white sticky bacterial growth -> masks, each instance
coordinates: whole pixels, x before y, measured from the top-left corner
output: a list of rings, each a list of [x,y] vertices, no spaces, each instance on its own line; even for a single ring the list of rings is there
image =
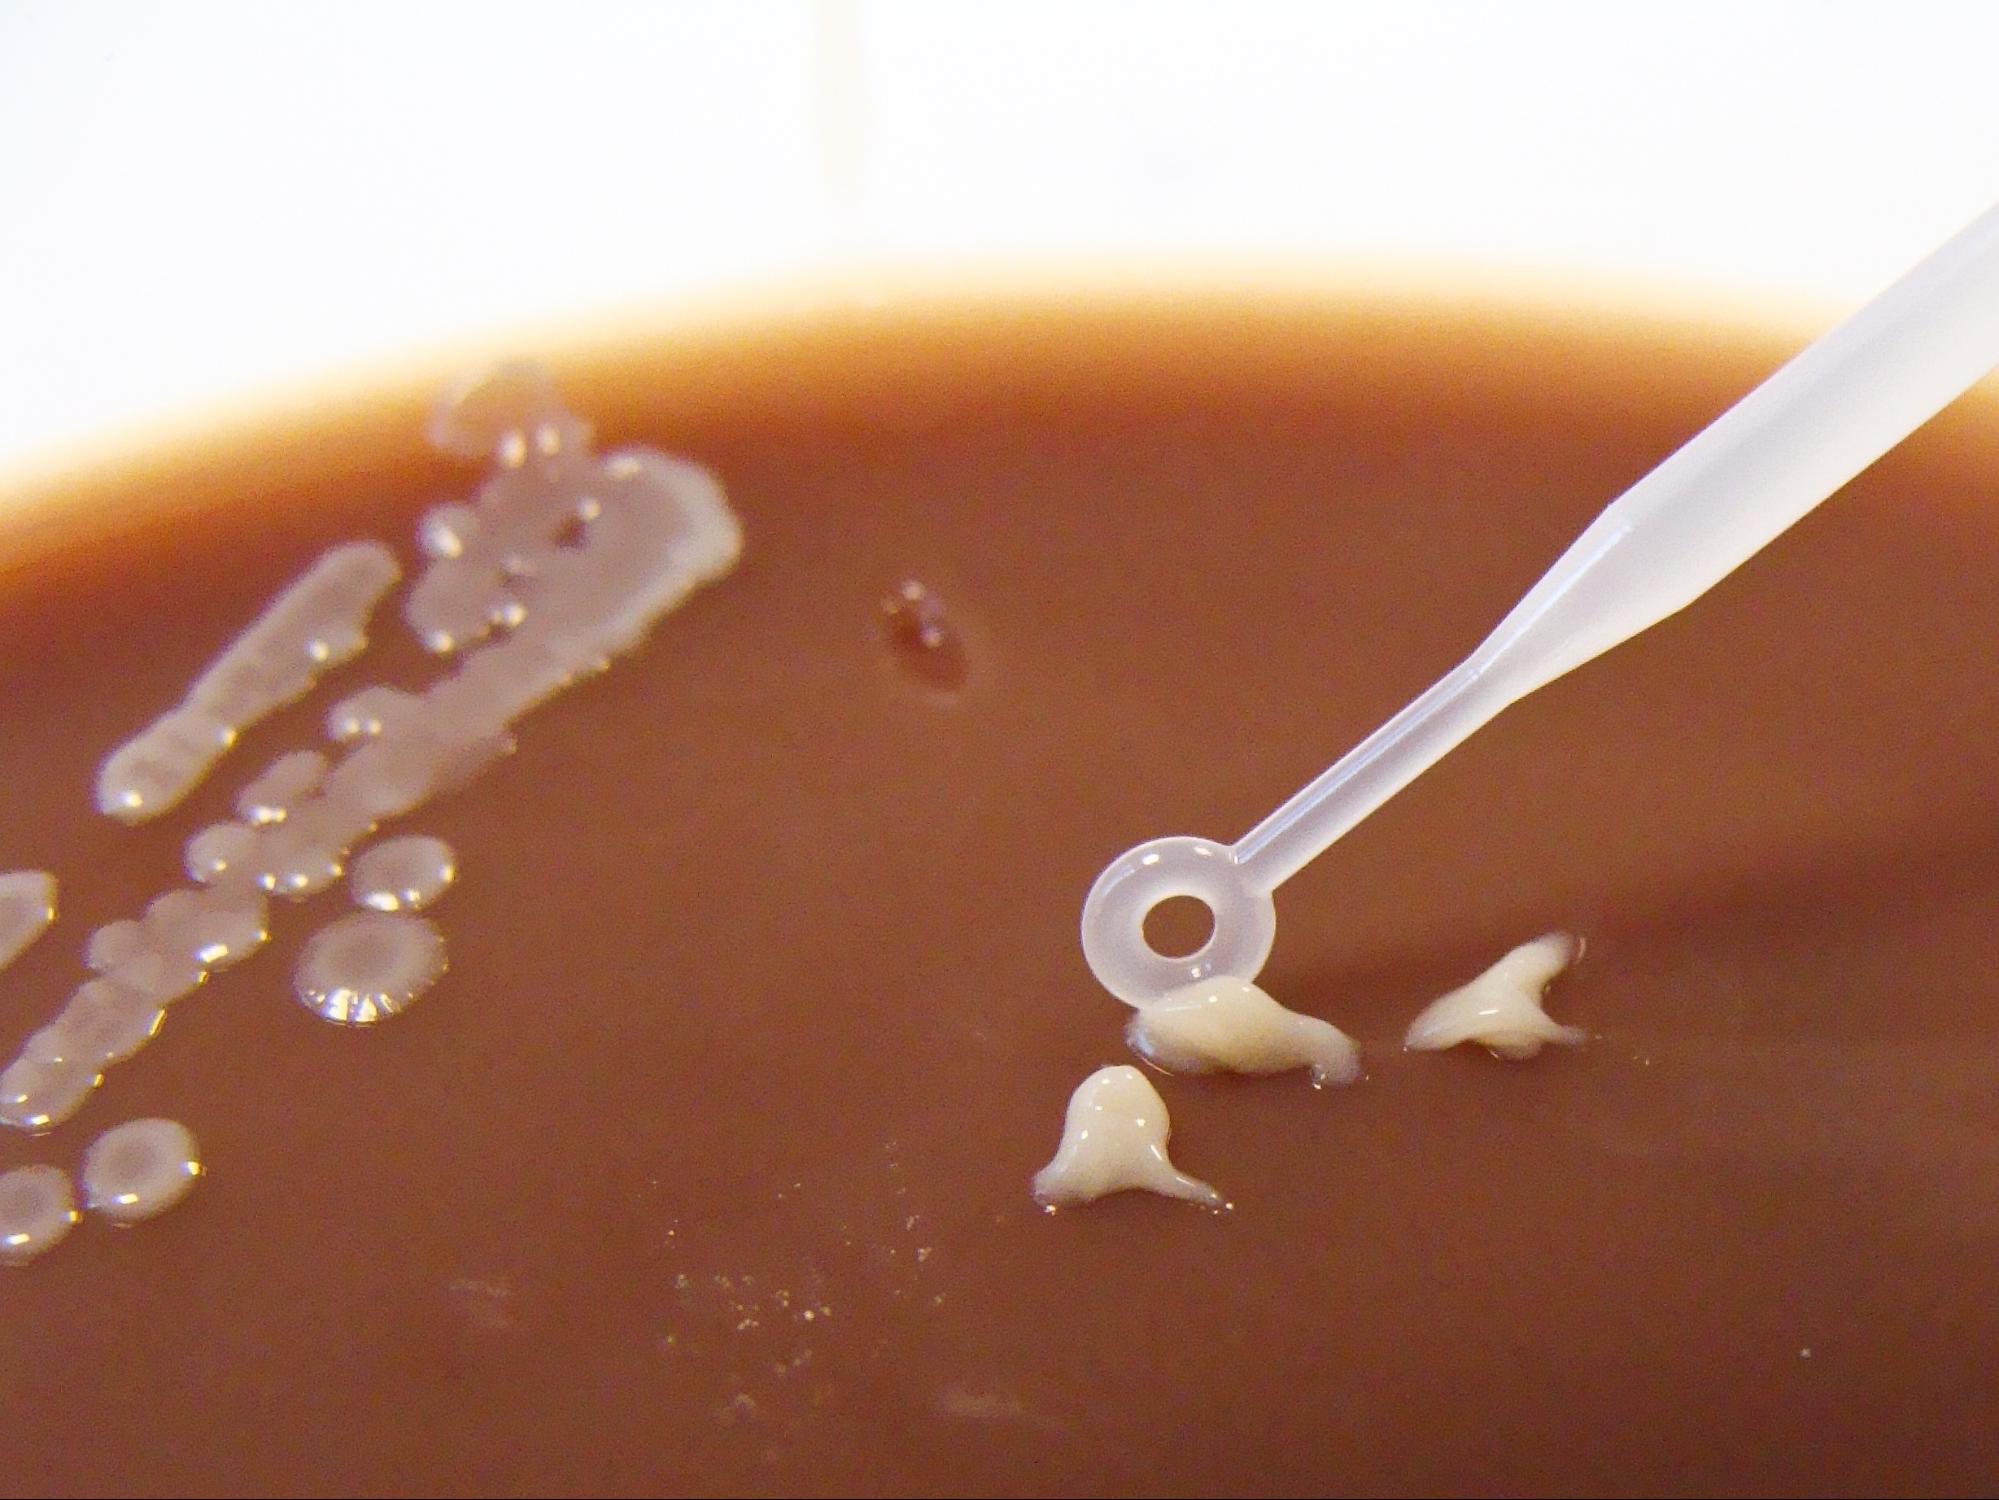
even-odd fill
[[[1543,1008],[1542,993],[1548,983],[1572,963],[1580,950],[1576,938],[1555,932],[1515,948],[1474,980],[1431,1003],[1410,1025],[1404,1041],[1410,1050],[1443,1050],[1469,1041],[1481,1044],[1503,1059],[1522,1060],[1536,1056],[1546,1043],[1575,1046],[1587,1038],[1583,1029],[1554,1022]]]
[[[1252,982],[1221,976],[1184,987],[1156,1003],[1136,1010],[1127,1025],[1126,1038],[1135,1052],[1168,1071],[1199,1074],[1222,1070],[1264,1075],[1309,1066],[1315,1084],[1345,1084],[1360,1076],[1359,1049],[1350,1037],[1326,1021],[1287,1009]]]
[[[1034,1177],[1034,1197],[1048,1207],[1076,1206],[1118,1191],[1140,1189],[1217,1208],[1226,1206],[1222,1195],[1209,1184],[1175,1169],[1167,1153],[1171,1122],[1164,1102],[1150,1081],[1134,1066],[1118,1065],[1102,1068],[1085,1079],[1072,1094],[1067,1110],[1062,1141],[1052,1161]]]
[[[295,992],[302,1003],[326,1020],[345,1025],[364,1026],[407,1009],[442,977],[447,968],[443,935],[428,921],[407,915],[366,912],[337,919],[312,937],[301,951],[294,974]]]
[[[47,1251],[67,1235],[79,1218],[68,1176],[55,1166],[31,1165],[0,1174],[0,1264],[23,1265]]]
[[[363,853],[354,863],[350,890],[357,905],[383,912],[418,911],[434,903],[456,879],[456,858],[449,845],[432,836],[409,835],[385,840]]]
[[[0,969],[4,969],[39,938],[56,919],[57,883],[53,875],[42,871],[14,871],[0,874]]]
[[[79,1173],[86,1207],[115,1224],[130,1225],[158,1215],[186,1197],[203,1171],[195,1139],[185,1127],[172,1120],[154,1118],[131,1121],[103,1132],[86,1150]]]
[[[351,659],[366,646],[365,626],[380,600],[401,576],[394,555],[385,545],[371,541],[339,545],[322,556],[208,666],[180,704],[110,754],[98,773],[97,804],[101,812],[134,823],[154,817],[177,804],[194,788],[247,727],[305,694],[327,670]]]

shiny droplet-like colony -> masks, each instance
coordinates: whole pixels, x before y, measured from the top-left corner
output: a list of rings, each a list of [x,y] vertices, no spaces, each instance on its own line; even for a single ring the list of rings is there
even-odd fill
[[[101,1134],[85,1152],[80,1171],[86,1206],[114,1225],[127,1226],[158,1215],[185,1198],[202,1172],[199,1152],[191,1133],[176,1121],[144,1118],[118,1126]],[[31,1165],[0,1174],[0,1264],[23,1265],[51,1249],[68,1235],[80,1218],[69,1176],[52,1165]]]
[[[449,845],[434,837],[411,835],[384,840],[355,859],[350,889],[356,904],[381,912],[419,911],[434,903],[456,879],[456,859]]]
[[[377,685],[349,694],[328,715],[329,738],[347,748],[337,761],[314,749],[283,754],[252,778],[234,801],[237,820],[199,830],[183,849],[193,887],[163,893],[138,917],[109,923],[87,939],[86,963],[96,973],[0,1075],[0,1123],[38,1132],[58,1124],[80,1107],[105,1070],[154,1036],[169,1005],[267,941],[269,897],[306,898],[334,885],[379,825],[463,784],[513,747],[512,721],[638,643],[650,626],[691,591],[729,571],[740,551],[740,530],[713,477],[702,468],[643,448],[593,455],[588,426],[564,409],[546,376],[533,366],[512,364],[454,390],[433,418],[433,438],[448,451],[495,464],[472,504],[439,507],[419,527],[430,561],[404,603],[407,621],[434,650],[457,653],[456,667],[417,692]],[[335,547],[286,590],[201,675],[181,705],[111,754],[99,773],[99,805],[132,823],[166,810],[191,791],[249,724],[305,694],[323,672],[360,652],[372,611],[399,575],[392,553],[374,542]],[[374,912],[361,929],[337,921],[310,942],[296,982],[302,999],[329,1018],[360,1025],[408,1006],[443,970],[443,940],[425,921]],[[422,841],[383,846],[356,885],[357,898],[412,909],[440,893],[455,871],[447,849]]]
[[[66,1237],[79,1218],[68,1176],[56,1167],[34,1164],[0,1174],[0,1264],[22,1265],[42,1254]]]
[[[191,1133],[176,1121],[152,1118],[132,1121],[107,1130],[94,1141],[84,1155],[79,1175],[86,1207],[118,1225],[130,1225],[158,1215],[185,1198],[202,1172],[199,1150]]]
[[[293,979],[299,1002],[323,1018],[343,1025],[364,1026],[407,1009],[442,977],[447,968],[444,938],[428,920],[406,915],[369,911],[336,919],[311,937],[298,958]]]
[[[256,827],[284,821],[293,807],[318,790],[325,778],[330,763],[324,753],[316,750],[302,750],[281,755],[240,790],[235,803],[236,814],[243,823]]]

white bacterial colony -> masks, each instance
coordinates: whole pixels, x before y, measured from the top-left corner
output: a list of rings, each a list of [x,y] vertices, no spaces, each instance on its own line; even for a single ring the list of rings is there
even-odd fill
[[[79,1219],[68,1175],[52,1165],[31,1165],[0,1174],[0,1265],[25,1265],[65,1238]]]
[[[1535,1057],[1547,1043],[1574,1046],[1586,1039],[1585,1031],[1553,1021],[1543,1008],[1542,993],[1549,982],[1569,966],[1579,954],[1579,942],[1568,934],[1552,933],[1515,948],[1477,978],[1433,1002],[1410,1024],[1404,1045],[1411,1050],[1442,1050],[1468,1042],[1480,1044],[1504,1059],[1521,1060]]]
[[[109,1067],[132,1056],[160,1031],[171,1005],[268,940],[270,897],[301,900],[328,889],[349,873],[356,901],[377,908],[330,922],[301,951],[293,982],[301,1002],[333,1022],[365,1026],[412,1005],[446,970],[443,934],[413,911],[437,899],[456,877],[455,855],[437,839],[400,837],[366,848],[379,826],[465,784],[513,747],[512,724],[523,714],[638,645],[655,622],[696,588],[727,573],[741,551],[740,529],[714,478],[701,467],[642,448],[594,455],[588,426],[563,408],[545,374],[514,364],[458,388],[433,416],[432,437],[448,451],[494,464],[471,504],[442,506],[418,527],[429,561],[406,601],[404,615],[434,652],[455,654],[454,667],[417,691],[378,684],[346,695],[325,718],[335,755],[311,748],[280,755],[239,789],[232,820],[195,831],[182,850],[192,885],[162,893],[140,915],[96,928],[84,945],[89,978],[0,1074],[0,1123],[36,1133],[56,1127],[83,1104]],[[307,693],[323,672],[360,652],[369,615],[399,575],[392,553],[374,542],[335,547],[220,655],[177,708],[112,755],[100,772],[100,807],[131,823],[168,810],[195,786],[250,722]],[[88,1206],[113,1218],[139,1218],[172,1202],[200,1171],[190,1138],[172,1122],[146,1121],[105,1134],[84,1166]],[[0,882],[0,924],[47,926],[54,882],[24,875]],[[27,1221],[40,1200],[25,1190],[11,1212]],[[21,1230],[45,1249],[47,1228]],[[20,913],[6,896],[30,896]]]
[[[447,967],[444,938],[435,925],[414,916],[369,911],[336,919],[311,937],[298,956],[293,986],[300,1002],[322,1018],[343,1025],[366,1026],[407,1009],[442,977]]]
[[[325,721],[325,737],[339,745],[378,737],[391,728],[404,726],[420,708],[422,700],[403,690],[383,685],[375,685],[358,691],[339,701],[328,711]]]
[[[1359,1049],[1342,1031],[1322,1020],[1288,1010],[1252,982],[1223,976],[1191,984],[1135,1011],[1125,1032],[1133,1051],[1166,1071],[1198,1074],[1220,1071],[1265,1074],[1310,1067],[1315,1084],[1346,1083],[1360,1077]],[[1070,1100],[1061,1150],[1034,1181],[1034,1196],[1048,1207],[1081,1204],[1128,1186],[1215,1204],[1220,1198],[1209,1185],[1176,1171],[1165,1153],[1170,1127],[1164,1102],[1144,1074],[1129,1067],[1102,1069],[1079,1086]],[[1409,1027],[1404,1045],[1411,1050],[1441,1050],[1472,1041],[1511,1061],[1532,1058],[1548,1043],[1573,1046],[1587,1039],[1584,1030],[1554,1021],[1543,1008],[1542,991],[1581,954],[1579,939],[1553,932],[1512,950],[1477,978],[1430,1004]]]
[[[1077,1086],[1068,1105],[1062,1140],[1053,1160],[1034,1177],[1033,1196],[1047,1208],[1076,1206],[1122,1190],[1140,1189],[1217,1208],[1228,1206],[1220,1193],[1209,1184],[1175,1169],[1167,1153],[1171,1124],[1164,1101],[1149,1080],[1135,1066],[1119,1065],[1100,1069]]]
[[[332,548],[280,595],[198,678],[183,701],[106,757],[97,779],[98,810],[132,823],[152,818],[181,802],[235,742],[242,730],[307,693],[326,671],[355,657],[366,646],[365,625],[380,601],[401,575],[393,553],[379,542],[356,542]]]
[[[86,1207],[116,1225],[131,1225],[153,1217],[176,1205],[190,1192],[203,1170],[194,1136],[182,1125],[172,1120],[154,1118],[131,1121],[103,1132],[85,1152],[79,1173]]]
[[[0,1118],[23,1129],[47,1130],[71,1115],[101,1080],[103,1068],[132,1055],[156,1033],[165,1011],[162,1003],[113,980],[100,979],[83,984],[53,1021],[31,1034],[18,1057],[0,1076]]]
[[[0,872],[0,969],[4,969],[39,938],[56,919],[57,882],[52,874],[40,871]]]
[[[1315,1084],[1345,1084],[1360,1076],[1359,1050],[1350,1037],[1326,1021],[1287,1009],[1251,981],[1219,976],[1181,988],[1160,1001],[1136,1009],[1125,1031],[1132,1050],[1169,1072],[1198,1074],[1222,1071],[1265,1075],[1309,1066]]]
[[[307,750],[282,754],[239,792],[234,807],[242,823],[257,827],[284,821],[291,809],[320,788],[329,767],[329,761],[321,751]]]
[[[0,1123],[37,1133],[51,1129],[76,1112],[101,1079],[101,1072],[66,1056],[31,1055],[26,1051],[0,1072]],[[31,1048],[51,1028],[44,1028],[29,1039]]]
[[[165,1014],[165,1004],[150,995],[109,978],[99,978],[80,986],[54,1021],[35,1036],[54,1030],[61,1034],[65,1043],[83,1062],[101,1068],[129,1058],[156,1034]],[[25,1050],[33,1056],[34,1038]]]
[[[351,893],[357,905],[381,912],[419,911],[434,903],[456,880],[456,857],[448,844],[431,836],[409,835],[389,839],[375,845],[355,859],[350,880]]]
[[[86,1207],[121,1228],[157,1216],[185,1198],[203,1172],[197,1145],[189,1130],[175,1121],[154,1118],[132,1121],[103,1132],[85,1152],[80,1171]],[[51,1165],[31,1165],[0,1174],[0,1265],[25,1265],[64,1239],[81,1219],[68,1174]]]

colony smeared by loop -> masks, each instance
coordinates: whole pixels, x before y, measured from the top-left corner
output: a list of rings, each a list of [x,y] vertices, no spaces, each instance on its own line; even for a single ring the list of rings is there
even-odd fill
[[[1409,1025],[1404,1045],[1411,1050],[1443,1050],[1468,1042],[1480,1044],[1501,1058],[1520,1061],[1536,1056],[1547,1043],[1575,1046],[1587,1039],[1584,1030],[1556,1022],[1544,1010],[1542,994],[1546,986],[1579,957],[1581,944],[1566,933],[1551,933],[1513,949],[1477,978],[1433,1002]]]
[[[1101,1068],[1076,1087],[1067,1109],[1062,1139],[1055,1157],[1033,1180],[1034,1197],[1049,1208],[1080,1205],[1111,1193],[1138,1189],[1218,1208],[1227,1206],[1221,1193],[1207,1183],[1176,1169],[1166,1151],[1172,1128],[1165,1103],[1149,1080],[1136,1067],[1120,1065]]]
[[[1360,1074],[1359,1051],[1352,1039],[1327,1021],[1287,1009],[1252,982],[1223,976],[1183,987],[1160,1001],[1135,1011],[1127,1025],[1126,1036],[1134,1051],[1168,1071],[1192,1073],[1223,1071],[1262,1074],[1309,1067],[1317,1085],[1352,1083]]]

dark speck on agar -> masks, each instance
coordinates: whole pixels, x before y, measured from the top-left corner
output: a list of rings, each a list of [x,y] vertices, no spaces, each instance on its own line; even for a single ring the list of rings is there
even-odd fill
[[[963,639],[951,621],[943,601],[922,582],[907,579],[883,597],[880,604],[881,627],[896,667],[923,685],[939,692],[954,693],[963,688],[970,669]]]

